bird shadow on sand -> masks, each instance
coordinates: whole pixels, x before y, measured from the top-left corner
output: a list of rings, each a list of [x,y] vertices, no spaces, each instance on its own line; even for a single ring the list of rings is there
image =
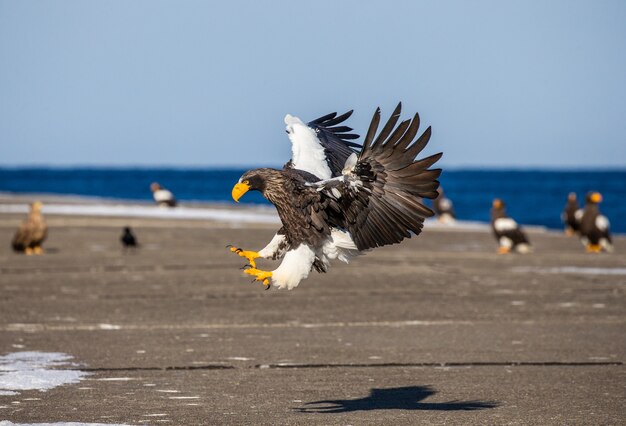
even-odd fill
[[[438,392],[429,386],[410,386],[404,387],[381,389],[371,389],[367,397],[357,399],[335,400],[324,400],[305,403],[303,407],[295,409],[303,413],[343,413],[359,411],[388,410],[392,409],[405,410],[427,410],[450,411],[468,411],[479,410],[498,407],[499,403],[492,401],[464,401],[454,400],[446,402],[421,402],[429,397],[434,395]]]

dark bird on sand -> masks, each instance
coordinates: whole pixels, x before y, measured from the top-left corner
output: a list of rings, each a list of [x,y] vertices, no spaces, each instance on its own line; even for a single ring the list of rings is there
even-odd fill
[[[568,236],[572,236],[578,233],[580,229],[580,222],[582,218],[582,211],[579,206],[577,199],[576,193],[570,192],[568,196],[567,202],[562,213],[561,218],[565,228],[565,234]]]
[[[493,233],[499,245],[498,253],[505,254],[515,251],[522,254],[529,253],[531,248],[528,238],[516,221],[510,217],[506,212],[505,205],[503,201],[499,199],[495,199],[492,204],[491,217],[491,224]]]
[[[594,253],[598,253],[603,251],[608,252],[613,252],[612,239],[610,233],[610,224],[608,219],[600,213],[599,206],[602,201],[602,195],[598,192],[592,192],[587,195],[585,205],[580,223],[580,231],[581,241],[586,248],[587,252]]]
[[[159,183],[153,182],[150,187],[153,194],[153,197],[158,206],[163,207],[174,207],[177,205],[177,201],[171,191],[170,191],[163,187]]]
[[[283,226],[265,248],[257,252],[231,249],[249,260],[251,266],[244,271],[267,286],[292,289],[312,271],[327,272],[331,260],[338,259],[347,263],[350,258],[370,249],[399,242],[421,232],[425,218],[433,216],[433,212],[419,201],[423,198],[434,199],[437,195],[439,169],[428,169],[441,157],[441,153],[415,161],[416,157],[426,146],[431,134],[430,127],[416,139],[420,121],[418,115],[397,125],[401,109],[400,103],[377,136],[381,109],[376,110],[359,154],[353,151],[358,145],[342,139],[342,134],[352,129],[344,127],[332,127],[345,117],[333,113],[307,124],[289,114],[285,119],[294,154],[292,159],[283,170],[264,168],[251,170],[243,174],[232,190],[232,195],[236,202],[249,190],[257,190],[276,207]],[[256,269],[255,258],[270,259],[282,259],[282,263],[273,272]]]
[[[22,222],[15,234],[12,243],[13,250],[17,252],[22,252],[28,255],[35,254],[43,254],[42,245],[47,236],[47,226],[41,213],[41,209],[43,205],[39,200],[30,205],[30,211],[26,220]]]
[[[139,245],[138,244],[137,240],[130,227],[124,227],[123,232],[120,238],[120,240],[122,244],[125,248],[135,248]]]
[[[433,202],[433,209],[437,215],[439,221],[445,224],[454,222],[456,218],[452,201],[446,197],[443,190],[441,186],[438,189],[438,195]]]

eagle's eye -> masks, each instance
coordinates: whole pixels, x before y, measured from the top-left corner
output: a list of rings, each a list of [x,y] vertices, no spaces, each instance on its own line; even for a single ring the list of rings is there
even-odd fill
[[[245,180],[241,183],[248,185],[249,185],[249,180]]]

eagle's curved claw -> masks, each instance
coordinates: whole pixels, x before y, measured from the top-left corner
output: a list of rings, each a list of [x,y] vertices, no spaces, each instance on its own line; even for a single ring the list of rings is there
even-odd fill
[[[255,268],[249,268],[243,271],[247,274],[255,277],[254,281],[258,281],[262,282],[265,287],[266,285],[266,290],[270,285],[270,279],[273,275],[271,271],[267,271],[259,270]]]
[[[229,249],[232,252],[237,254],[242,257],[246,258],[249,262],[249,263],[252,268],[256,268],[256,264],[254,260],[260,256],[258,252],[241,250],[241,248],[230,246]]]

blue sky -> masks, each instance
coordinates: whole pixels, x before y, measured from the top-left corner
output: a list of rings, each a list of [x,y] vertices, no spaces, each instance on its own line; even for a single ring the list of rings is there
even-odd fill
[[[247,166],[283,164],[289,157],[289,142],[284,132],[283,115],[290,113],[309,120],[331,111],[356,110],[349,123],[363,135],[377,105],[388,114],[401,99],[407,116],[419,110],[424,125],[434,126],[429,152],[444,151],[444,167],[626,167],[626,2],[622,1],[326,1],[304,2],[282,1],[10,1],[0,0],[0,166],[33,165]]]

